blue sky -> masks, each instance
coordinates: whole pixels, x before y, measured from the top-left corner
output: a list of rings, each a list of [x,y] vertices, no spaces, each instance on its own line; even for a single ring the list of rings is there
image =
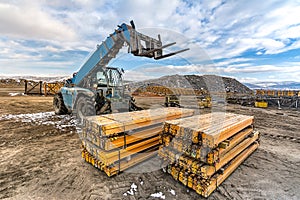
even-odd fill
[[[177,49],[189,47],[190,51],[185,52],[177,56],[163,60],[157,61],[146,58],[134,57],[126,53],[127,48],[123,48],[118,57],[110,62],[111,66],[121,67],[125,69],[125,79],[140,80],[171,74],[214,74],[233,77],[243,82],[272,81],[299,81],[300,73],[300,0],[274,1],[243,0],[226,1],[200,0],[202,1],[174,0],[170,1],[164,0],[130,0],[126,1],[82,0],[0,0],[0,75],[39,75],[64,76],[70,75],[78,69],[88,54],[116,28],[118,24],[134,20],[137,30],[153,37],[160,33],[164,43],[176,41],[178,45],[165,51],[166,53]]]

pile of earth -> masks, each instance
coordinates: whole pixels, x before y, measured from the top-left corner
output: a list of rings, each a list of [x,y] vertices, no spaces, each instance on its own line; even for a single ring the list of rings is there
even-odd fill
[[[202,90],[206,90],[211,92],[215,91],[216,92],[220,92],[224,91],[242,94],[251,94],[252,90],[235,79],[227,77],[223,77],[214,75],[205,75],[201,76],[197,75],[171,75],[169,76],[165,76],[155,79],[148,80],[137,82],[132,82],[128,83],[128,86],[133,89],[141,88],[149,86],[163,86],[171,88],[185,88]]]

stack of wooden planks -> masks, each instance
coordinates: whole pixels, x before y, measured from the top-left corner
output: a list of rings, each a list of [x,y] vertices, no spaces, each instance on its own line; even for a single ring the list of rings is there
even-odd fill
[[[190,188],[194,189],[200,195],[207,197],[258,147],[259,133],[253,129],[253,124],[254,120],[253,116],[240,115],[229,113],[216,112],[207,114],[194,116],[176,120],[166,121],[164,125],[163,130],[160,135],[160,143],[164,145],[159,148],[159,154],[165,161],[166,171],[173,176],[173,178]]]
[[[157,150],[159,146],[159,133],[161,133],[164,121],[177,119],[193,115],[194,111],[189,109],[173,108],[162,108],[122,113],[86,117],[83,121],[83,125],[81,137],[83,149],[82,152],[82,157],[88,162],[105,172],[108,176],[112,176],[152,157],[157,155]]]

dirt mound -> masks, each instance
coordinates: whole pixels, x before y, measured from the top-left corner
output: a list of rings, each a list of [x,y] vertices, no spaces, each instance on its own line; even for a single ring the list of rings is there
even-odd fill
[[[238,93],[243,94],[251,94],[252,90],[235,79],[231,78],[218,76],[214,75],[205,75],[201,76],[197,75],[173,75],[169,76],[164,76],[158,79],[154,79],[138,82],[132,82],[128,84],[130,88],[141,88],[149,86],[159,86],[159,85],[171,88],[191,88],[199,90],[218,91],[222,91]]]

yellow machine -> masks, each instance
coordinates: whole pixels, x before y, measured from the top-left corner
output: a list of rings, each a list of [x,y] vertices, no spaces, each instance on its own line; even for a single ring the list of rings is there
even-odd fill
[[[181,104],[182,106],[182,103],[180,99],[177,95],[167,95],[165,98],[165,106],[168,107],[173,107],[178,106],[179,108]],[[210,108],[212,106],[211,97],[207,96],[206,97],[202,96],[198,96],[197,99],[197,103],[200,109],[201,108]],[[192,95],[191,97],[193,97]]]
[[[211,97],[204,97],[206,98],[202,98],[202,99],[198,101],[198,104],[200,108],[210,108],[212,105],[211,101]]]
[[[267,108],[268,106],[268,102],[260,101],[262,102],[256,101],[255,103],[255,107],[263,108]]]
[[[178,97],[175,95],[166,95],[165,98],[165,106],[167,107],[171,107],[180,106],[180,103]]]

